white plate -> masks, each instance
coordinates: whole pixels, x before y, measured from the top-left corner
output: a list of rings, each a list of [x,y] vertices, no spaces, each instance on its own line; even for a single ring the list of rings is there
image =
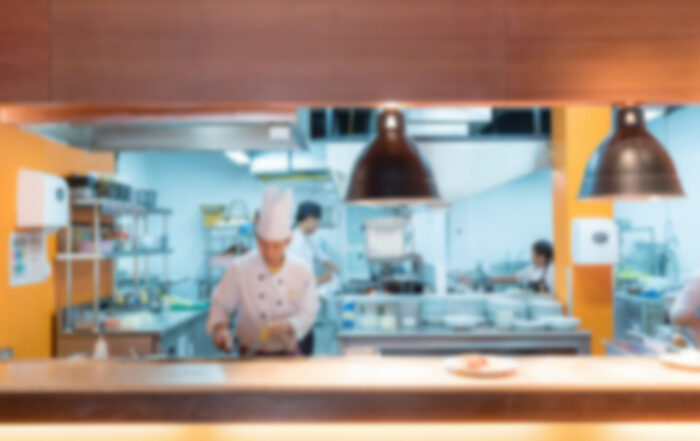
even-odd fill
[[[483,317],[468,315],[449,315],[444,317],[444,321],[445,325],[453,329],[470,329],[478,326],[484,323],[486,321]]]
[[[517,319],[513,321],[514,329],[522,331],[539,331],[544,329],[544,324],[539,320],[533,320]]]
[[[544,324],[545,328],[554,330],[565,331],[571,331],[575,330],[579,327],[580,323],[579,319],[575,317],[563,316],[559,317],[554,316],[550,317],[544,317],[539,319],[540,322]]]
[[[700,371],[700,352],[693,350],[687,350],[676,353],[663,354],[659,357],[660,361],[664,364],[671,367],[683,369]]]
[[[483,356],[488,361],[485,367],[477,369],[471,369],[466,366],[463,360],[463,356],[445,358],[445,366],[447,370],[455,374],[472,376],[477,377],[500,377],[510,375],[516,372],[518,365],[515,359],[502,357]]]

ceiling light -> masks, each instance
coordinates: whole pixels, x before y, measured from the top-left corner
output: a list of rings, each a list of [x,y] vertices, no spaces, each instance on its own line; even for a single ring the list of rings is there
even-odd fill
[[[351,203],[374,204],[391,204],[432,203],[439,200],[436,184],[429,166],[413,143],[405,137],[403,115],[396,109],[385,109],[378,115],[376,127],[378,131],[376,138],[361,154],[354,167],[346,200]]]
[[[246,165],[250,163],[250,159],[247,154],[243,151],[239,150],[229,151],[225,152],[228,159],[235,163],[239,165]]]
[[[664,148],[646,129],[642,110],[638,107],[622,107],[617,111],[615,127],[612,135],[601,143],[589,160],[578,197],[584,199],[602,198],[613,199],[646,200],[654,198],[682,197],[684,193],[673,162],[671,158]]]

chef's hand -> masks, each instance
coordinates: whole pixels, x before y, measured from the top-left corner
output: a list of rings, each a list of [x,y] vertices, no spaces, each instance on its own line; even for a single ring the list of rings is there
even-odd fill
[[[213,336],[213,340],[215,345],[218,349],[226,352],[230,352],[233,348],[233,336],[227,324],[220,324],[215,327]]]
[[[275,323],[268,326],[266,330],[269,337],[277,337],[275,338],[290,336],[288,335],[294,336],[294,329],[288,321],[283,322]]]

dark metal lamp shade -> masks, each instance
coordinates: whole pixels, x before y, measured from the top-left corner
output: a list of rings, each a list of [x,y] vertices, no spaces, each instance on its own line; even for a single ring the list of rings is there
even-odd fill
[[[599,146],[589,160],[579,194],[579,199],[602,199],[639,200],[661,198],[682,197],[684,193],[673,162],[671,158],[664,148],[646,129],[641,109],[637,107],[623,107],[618,110],[614,132]]]
[[[383,110],[377,118],[377,137],[361,154],[354,167],[346,199],[349,203],[386,205],[432,203],[439,201],[438,191],[430,167],[410,140],[405,137],[403,116],[397,109]]]

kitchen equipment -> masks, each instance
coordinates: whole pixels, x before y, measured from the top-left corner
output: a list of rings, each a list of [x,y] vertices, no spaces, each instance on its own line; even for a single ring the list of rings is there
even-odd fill
[[[341,327],[344,329],[351,329],[355,327],[355,313],[356,303],[351,300],[343,302],[341,310]]]
[[[533,298],[528,301],[528,315],[531,319],[536,320],[544,317],[557,316],[563,316],[563,306],[557,300],[548,298]]]
[[[410,330],[417,328],[419,322],[420,310],[420,305],[419,301],[415,300],[403,300],[398,304],[400,317],[400,328]]]
[[[484,317],[479,316],[467,315],[449,315],[444,318],[444,324],[448,327],[454,330],[469,330],[477,327],[483,324],[485,321]]]
[[[200,207],[203,217],[203,223],[205,227],[213,227],[220,223],[226,208],[224,205],[201,205]]]
[[[457,357],[452,357],[445,359],[444,365],[449,372],[460,375],[465,375],[477,377],[497,377],[506,376],[515,373],[518,367],[517,361],[512,358],[490,356],[474,355],[469,354]]]
[[[541,320],[533,319],[514,319],[512,323],[515,330],[520,331],[540,331],[544,329],[544,324]]]
[[[144,189],[138,189],[133,191],[133,202],[138,205],[151,209],[156,207],[157,201],[157,195],[156,191],[152,190]]]
[[[379,327],[382,331],[386,331],[391,332],[396,331],[398,326],[394,305],[385,305],[378,308],[379,318]]]
[[[423,293],[424,287],[424,283],[420,280],[408,277],[399,277],[397,276],[392,278],[383,280],[382,283],[382,288],[385,292],[389,293],[412,294],[419,294]]]
[[[575,317],[563,317],[550,316],[539,319],[546,329],[561,331],[570,331],[574,330],[578,328],[580,324],[580,320]]]
[[[494,317],[493,322],[497,329],[504,331],[512,329],[516,318],[514,310],[508,309],[497,311],[494,313]]]
[[[367,259],[384,259],[401,258],[406,254],[405,245],[405,234],[406,222],[403,218],[382,218],[366,219],[365,224],[366,253]]]
[[[517,298],[492,295],[488,297],[487,306],[487,314],[490,321],[499,328],[509,328],[512,324],[512,320],[516,318],[526,318],[527,314],[527,304],[524,298]]]
[[[466,294],[462,295],[449,296],[446,300],[447,302],[447,312],[454,314],[463,314],[477,316],[486,317],[488,301],[489,297],[487,295],[479,294]]]
[[[18,228],[40,229],[54,231],[67,225],[69,221],[68,188],[65,180],[57,176],[27,169],[19,169],[17,185],[17,197],[16,224]]]
[[[573,220],[572,248],[573,262],[577,265],[590,265],[613,264],[618,262],[619,255],[617,226],[613,220],[605,218],[578,218]]]

